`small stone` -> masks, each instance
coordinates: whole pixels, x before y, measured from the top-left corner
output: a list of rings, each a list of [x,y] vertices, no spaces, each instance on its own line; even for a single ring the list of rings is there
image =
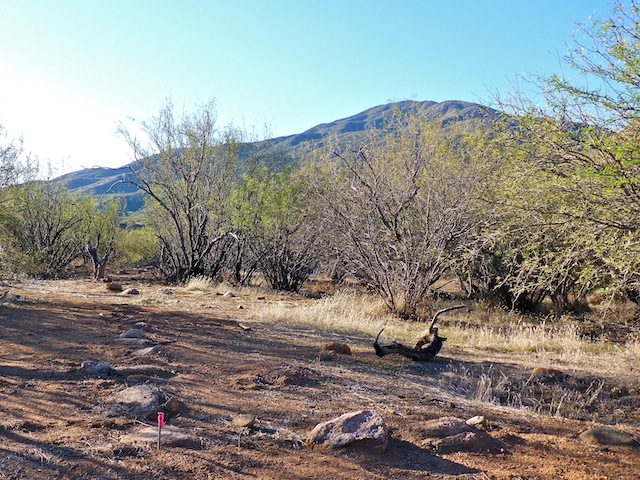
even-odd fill
[[[127,366],[115,367],[114,370],[117,375],[124,377],[128,377],[134,375],[140,375],[157,377],[166,378],[170,377],[174,374],[160,367],[153,365],[131,365]]]
[[[250,428],[254,426],[256,419],[255,415],[247,414],[242,414],[233,418],[232,423],[239,427],[246,428]]]
[[[146,339],[147,337],[146,333],[140,329],[131,329],[119,335],[120,338],[129,338]]]
[[[150,355],[155,354],[159,352],[159,347],[155,346],[151,346],[153,347],[149,347],[137,350],[131,353],[131,356],[141,357]]]
[[[186,432],[182,429],[171,426],[165,426],[161,431],[161,447],[201,448],[202,444],[199,438]],[[125,444],[139,446],[152,446],[157,444],[157,439],[158,431],[156,427],[142,427],[120,438],[120,442]]]
[[[114,394],[107,399],[107,403],[119,405],[123,407],[129,415],[142,417],[146,417],[153,414],[159,410],[160,406],[160,391],[154,386],[146,385],[135,385]]]
[[[231,291],[227,291],[223,296],[229,298],[234,298],[236,295],[232,292]]]
[[[534,376],[560,377],[565,375],[563,371],[557,369],[551,368],[540,367],[536,367],[531,371],[531,375]]]
[[[347,355],[352,355],[351,349],[350,349],[349,345],[342,343],[338,343],[332,342],[334,343],[326,343],[321,346],[321,352],[330,352],[342,354]]]
[[[140,293],[138,289],[134,288],[130,288],[123,291],[122,292],[123,295],[139,295]]]
[[[91,375],[109,375],[113,373],[113,369],[104,361],[97,362],[93,361],[84,361],[81,365],[81,369],[85,371]]]
[[[168,288],[163,288],[159,290],[159,294],[160,293],[164,295],[173,295],[174,291]]]
[[[109,292],[110,291],[122,292],[123,288],[123,287],[120,283],[112,282],[106,284],[106,288]]]
[[[238,305],[237,309],[241,310],[245,308],[241,305]]]
[[[466,425],[471,426],[476,426],[481,425],[485,423],[485,417],[480,415],[471,418],[466,421]]]
[[[111,340],[114,344],[124,345],[141,346],[139,347],[154,345],[155,342],[153,340],[146,338],[122,338],[118,337]]]

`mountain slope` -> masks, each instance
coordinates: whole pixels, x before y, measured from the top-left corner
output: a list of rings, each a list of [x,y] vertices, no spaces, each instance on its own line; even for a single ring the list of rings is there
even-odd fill
[[[496,111],[475,103],[460,101],[448,101],[442,102],[405,100],[373,107],[349,117],[318,125],[298,134],[274,138],[261,142],[289,156],[296,150],[307,148],[311,149],[316,148],[329,138],[335,138],[344,140],[356,138],[370,129],[380,128],[391,115],[397,110],[406,112],[412,109],[423,111],[427,118],[442,122],[443,127],[452,122],[457,122],[477,118],[485,118],[495,115]],[[132,177],[131,169],[135,164],[129,164],[116,169],[99,167],[77,171],[61,176],[53,181],[66,182],[70,190],[74,192],[99,196],[104,195],[117,195],[125,198],[127,211],[136,211],[143,206],[143,197],[132,184],[126,182]]]

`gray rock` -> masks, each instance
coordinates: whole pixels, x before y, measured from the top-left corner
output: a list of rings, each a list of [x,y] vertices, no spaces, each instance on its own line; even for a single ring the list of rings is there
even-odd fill
[[[90,375],[110,375],[114,373],[112,368],[104,361],[97,362],[93,361],[83,361],[80,368]]]
[[[231,291],[227,291],[223,296],[229,298],[234,298],[236,295],[232,292]]]
[[[113,343],[121,345],[130,345],[144,347],[153,345],[156,343],[152,340],[147,338],[122,338],[118,337],[111,340]]]
[[[130,365],[126,366],[122,366],[114,367],[114,373],[120,376],[127,377],[133,375],[142,375],[159,377],[166,378],[171,377],[173,373],[162,368],[154,365]]]
[[[140,293],[138,289],[134,288],[128,288],[130,289],[123,290],[122,293],[124,295],[139,295]]]
[[[151,355],[156,354],[158,353],[160,349],[156,346],[151,346],[153,347],[149,347],[137,350],[131,353],[131,356],[140,357],[148,356]]]
[[[242,414],[233,418],[232,423],[240,427],[247,428],[251,428],[255,423],[256,419],[255,415],[247,414]]]
[[[148,338],[145,332],[140,329],[135,328],[127,331],[119,335],[120,338],[133,338],[144,339]]]
[[[485,421],[485,417],[480,415],[479,415],[468,419],[465,423],[469,426],[475,427],[481,425],[479,426],[484,425]]]
[[[345,414],[335,419],[318,424],[307,436],[307,444],[314,445],[321,445],[333,448],[339,448],[349,446],[358,446],[370,450],[381,452],[386,451],[388,444],[388,430],[385,422],[378,413],[367,410],[362,410]]]
[[[136,385],[116,393],[107,399],[107,403],[113,404],[122,409],[128,414],[137,417],[146,417],[155,413],[160,409],[161,404],[160,399],[161,395],[158,389],[150,385]]]
[[[485,432],[479,431],[469,431],[441,438],[425,439],[420,445],[426,448],[444,454],[463,451],[472,452],[491,451],[496,449],[497,441]]]
[[[584,441],[590,443],[606,445],[640,446],[637,440],[631,435],[624,432],[605,427],[597,427],[595,428],[591,428],[583,432],[579,436],[579,438]]]
[[[190,434],[183,430],[172,426],[165,426],[161,431],[161,447],[172,447],[195,448],[200,448],[202,444],[199,438]],[[128,445],[139,446],[152,446],[157,445],[157,440],[158,432],[157,427],[142,427],[120,438],[120,442]]]
[[[433,438],[442,438],[457,435],[461,433],[472,431],[473,427],[469,425],[462,419],[455,417],[444,417],[427,421],[421,424],[419,430],[424,437]]]
[[[425,439],[419,443],[425,448],[442,453],[451,453],[461,451],[471,451],[475,452],[484,451],[495,451],[500,449],[501,443],[485,432],[476,428],[473,424],[480,424],[484,421],[484,417],[474,417],[465,422],[464,420],[454,417],[442,417],[422,423],[417,429],[418,434]]]

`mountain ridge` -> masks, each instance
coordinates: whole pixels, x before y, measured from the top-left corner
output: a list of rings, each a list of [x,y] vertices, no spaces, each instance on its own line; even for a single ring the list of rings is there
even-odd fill
[[[276,147],[287,154],[292,154],[295,150],[304,146],[314,147],[329,137],[345,138],[362,134],[369,129],[380,128],[396,109],[405,112],[414,109],[424,112],[425,116],[432,120],[441,120],[443,127],[452,122],[463,121],[467,119],[487,117],[498,112],[490,108],[473,102],[454,100],[440,102],[430,101],[403,100],[375,106],[350,116],[329,122],[319,124],[300,133],[263,140],[271,147]],[[131,171],[135,161],[117,168],[97,167],[88,168],[65,174],[52,181],[65,182],[69,191],[97,196],[108,195],[122,196],[126,202],[125,210],[129,212],[140,210],[144,203],[143,195],[131,184],[126,181],[134,176]]]

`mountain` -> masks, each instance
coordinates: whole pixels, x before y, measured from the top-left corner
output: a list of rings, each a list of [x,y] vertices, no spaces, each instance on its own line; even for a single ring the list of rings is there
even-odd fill
[[[299,134],[273,138],[259,143],[275,149],[289,157],[293,157],[296,150],[319,148],[326,139],[333,138],[344,141],[356,139],[370,129],[380,128],[396,110],[407,111],[413,109],[424,112],[425,116],[434,121],[440,121],[444,129],[448,124],[473,119],[486,118],[497,115],[497,111],[475,103],[460,101],[448,101],[442,102],[405,100],[407,101],[394,102],[374,107],[349,117],[317,125]],[[71,191],[95,196],[114,195],[123,197],[126,202],[126,211],[132,212],[140,210],[145,200],[136,187],[126,182],[133,177],[131,169],[136,167],[133,163],[116,169],[99,167],[81,170],[64,175],[54,180],[65,182]]]

